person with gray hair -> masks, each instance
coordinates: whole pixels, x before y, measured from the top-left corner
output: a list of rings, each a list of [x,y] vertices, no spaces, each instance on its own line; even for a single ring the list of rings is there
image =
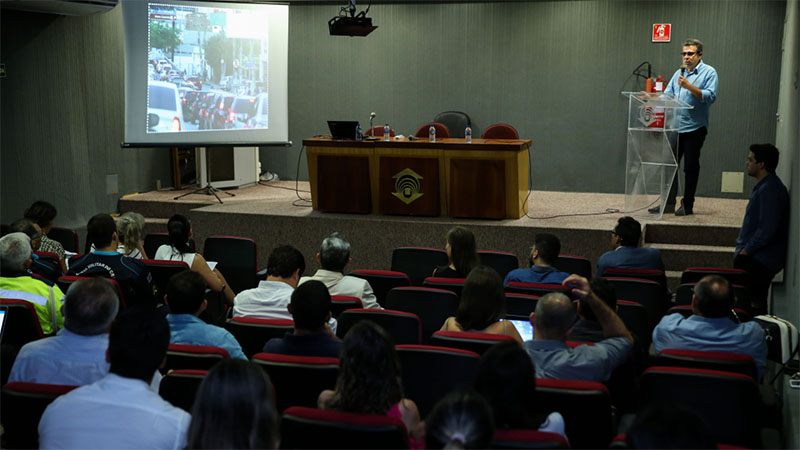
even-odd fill
[[[53,337],[30,342],[22,347],[15,361],[10,374],[9,381],[17,381],[69,385],[83,385],[92,383],[107,375],[109,368],[105,353],[108,346],[108,331],[119,310],[120,305],[114,286],[105,278],[94,278],[87,280],[81,280],[73,284],[67,292],[63,305],[64,327]]]
[[[30,239],[27,235],[21,232],[14,232],[0,238],[0,297],[11,299],[21,299],[29,302],[34,306],[43,334],[52,334],[64,325],[64,319],[60,311],[63,301],[64,294],[52,281],[38,278],[31,275],[28,271],[33,261]]]
[[[300,278],[299,285],[309,280],[318,280],[325,284],[331,296],[350,296],[359,298],[364,308],[383,309],[378,303],[370,285],[366,280],[344,274],[345,268],[351,263],[350,252],[351,246],[343,234],[335,232],[326,237],[323,241],[319,252],[315,256],[321,267],[313,276]]]
[[[629,358],[633,345],[633,338],[618,315],[593,292],[587,279],[574,274],[564,280],[563,285],[572,287],[572,292],[581,298],[582,302],[590,307],[602,328],[604,339],[591,346],[583,345],[572,348],[566,344],[567,337],[577,318],[576,311],[571,299],[562,293],[549,293],[542,297],[537,304],[534,312],[530,316],[530,320],[534,327],[534,339],[524,343],[524,348],[533,360],[537,378],[552,378],[603,382],[609,379],[613,371]]]

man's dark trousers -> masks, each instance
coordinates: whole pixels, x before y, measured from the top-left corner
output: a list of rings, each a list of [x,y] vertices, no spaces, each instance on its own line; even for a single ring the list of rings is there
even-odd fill
[[[672,146],[673,150],[677,147],[677,161],[680,162],[684,155],[686,158],[684,162],[685,184],[686,184],[682,204],[685,210],[692,211],[695,199],[695,195],[699,176],[700,164],[699,165],[700,154],[707,132],[706,126],[686,133],[679,133],[677,145],[673,141]],[[666,205],[675,207],[676,202],[678,172],[676,171],[668,197]]]

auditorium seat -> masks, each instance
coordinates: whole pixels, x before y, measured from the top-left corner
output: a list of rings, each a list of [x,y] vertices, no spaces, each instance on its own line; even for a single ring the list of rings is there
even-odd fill
[[[39,448],[38,437],[38,424],[47,406],[58,397],[76,388],[78,386],[56,385],[22,382],[12,382],[3,386],[0,401],[3,410],[2,419],[4,448]]]
[[[528,283],[512,281],[505,285],[505,292],[516,293],[536,296],[540,297],[551,292],[557,292],[562,293],[572,298],[571,289],[560,284],[536,283]]]
[[[440,330],[447,318],[456,315],[459,300],[457,295],[450,290],[434,289],[423,287],[401,287],[390,290],[387,296],[387,308],[394,310],[416,314],[420,319],[422,326],[422,343],[427,344],[434,332]]]
[[[622,277],[644,279],[657,282],[666,293],[668,290],[665,272],[661,270],[649,269],[641,269],[623,268],[609,267],[603,270],[602,278],[615,277]]]
[[[435,277],[426,277],[423,282],[423,287],[434,289],[448,290],[453,292],[460,298],[465,282],[465,278],[457,278]]]
[[[749,312],[752,312],[752,296],[750,290],[744,286],[734,284],[731,286],[734,292],[737,307]],[[696,284],[697,283],[686,283],[680,285],[675,292],[675,305],[691,305],[693,290]]]
[[[622,299],[630,301],[634,301],[643,305],[647,311],[650,324],[654,327],[665,313],[667,308],[667,302],[664,291],[660,284],[654,281],[644,279],[623,277],[604,277],[610,284],[614,286],[618,299]]]
[[[511,336],[495,334],[476,332],[448,331],[436,331],[431,338],[430,345],[461,349],[471,351],[482,355],[487,350],[497,343],[505,341],[514,340]]]
[[[429,136],[429,130],[430,126],[434,126],[436,130],[436,139],[443,139],[450,138],[450,134],[449,130],[447,126],[443,124],[434,122],[430,122],[420,126],[420,127],[415,134],[415,137],[427,139]]]
[[[728,316],[733,322],[738,323],[742,323],[747,322],[752,320],[752,316],[746,311],[742,309],[738,308],[734,308],[729,314]],[[687,318],[693,315],[693,310],[691,305],[678,305],[670,308],[667,312],[667,314],[671,314],[678,313],[682,315]]]
[[[511,316],[523,318],[527,319],[531,313],[535,311],[536,304],[540,298],[539,296],[507,292],[505,293],[506,309],[506,314]]]
[[[158,248],[162,245],[169,245],[169,236],[167,232],[156,232],[145,235],[144,240],[143,247],[148,258],[154,258]],[[196,252],[196,244],[194,238],[190,236],[189,241],[189,247],[191,252]]]
[[[454,348],[423,345],[397,345],[396,348],[402,371],[401,377],[403,384],[404,395],[412,400],[417,404],[421,417],[426,417],[436,403],[449,392],[456,389],[465,389],[471,386],[478,364],[480,356],[475,352]]]
[[[465,130],[467,126],[472,126],[471,119],[467,113],[460,111],[444,111],[436,115],[433,121],[435,123],[439,123],[445,126],[449,132],[449,136],[444,137],[463,138],[465,137]],[[473,129],[473,135],[477,136],[477,131]],[[439,131],[437,128],[437,138],[439,138]],[[427,130],[423,136],[427,137]]]
[[[347,274],[349,275],[367,280],[375,295],[377,301],[382,307],[386,307],[386,297],[388,292],[395,287],[411,286],[411,282],[409,278],[405,273],[397,271],[379,270],[353,270]]]
[[[320,448],[337,449],[392,449],[409,448],[407,431],[401,419],[381,414],[358,414],[296,406],[286,409],[280,419],[280,447],[288,449],[316,449]]]
[[[251,360],[262,368],[269,376],[275,391],[276,403],[278,412],[282,412],[292,406],[316,407],[319,394],[324,390],[335,388],[339,367],[339,359],[328,357],[310,357],[286,355],[267,353],[256,353]]]
[[[74,230],[69,228],[53,226],[47,233],[47,237],[52,240],[59,242],[63,247],[66,252],[78,253],[80,248],[79,243],[79,238],[78,233]]]
[[[482,139],[510,139],[515,140],[519,139],[519,135],[516,129],[510,125],[504,124],[493,124],[486,128],[481,136]]]
[[[258,286],[257,273],[257,246],[255,240],[245,237],[236,236],[214,235],[205,239],[203,250],[203,255],[207,261],[214,261],[218,263],[216,267],[229,283],[229,288],[238,293],[248,289],[254,288]]]
[[[218,347],[197,345],[169,344],[166,355],[166,361],[164,367],[161,369],[162,373],[167,373],[171,370],[182,369],[209,370],[219,361],[230,358],[229,354],[225,349]]]
[[[33,253],[37,256],[36,263],[31,265],[29,269],[30,271],[46,280],[54,283],[63,273],[60,264],[60,260],[57,254],[50,252],[42,252],[38,251]]]
[[[339,338],[344,338],[348,331],[357,323],[362,320],[369,320],[379,325],[393,338],[394,344],[421,344],[421,322],[419,318],[416,314],[399,311],[390,310],[364,309],[350,309],[343,312],[338,319],[336,334]]]
[[[198,388],[207,374],[207,370],[200,370],[178,369],[170,372],[164,375],[159,385],[159,395],[174,406],[181,408],[190,413],[198,390]]]
[[[251,317],[234,317],[224,323],[223,327],[227,330],[234,336],[241,346],[242,350],[246,357],[251,358],[254,354],[259,353],[263,350],[265,344],[272,338],[281,338],[288,332],[293,332],[294,328],[294,322],[290,319],[266,319]]]
[[[174,261],[147,259],[140,260],[146,265],[151,274],[154,283],[162,300],[165,293],[166,295],[168,280],[174,275],[183,271],[190,269],[189,265],[182,261]]]
[[[63,293],[66,294],[70,286],[77,281],[91,279],[93,277],[89,277],[66,275],[62,275],[56,281],[56,283]],[[119,300],[120,300],[120,311],[127,307],[127,302],[119,282],[111,278],[104,278],[108,281],[111,282],[115,289]]]
[[[342,296],[332,295],[331,298],[331,312],[333,317],[337,317],[344,311],[350,309],[363,308],[363,304],[359,298],[351,296]]]
[[[648,349],[652,340],[652,333],[654,326],[650,322],[645,307],[637,302],[622,300],[617,300],[617,314],[623,322],[628,330],[637,338],[640,344],[643,349]]]
[[[570,449],[569,441],[563,436],[557,433],[534,430],[522,429],[496,429],[494,433],[490,448],[497,449]]]
[[[20,299],[0,298],[0,305],[7,308],[2,339],[2,344],[14,346],[17,351],[24,345],[29,342],[40,339],[44,337],[37,313],[32,303],[28,301]]]
[[[653,363],[656,366],[686,367],[721,371],[737,373],[746,375],[758,381],[756,364],[752,357],[743,354],[735,353],[703,351],[671,349],[666,349],[659,352]]]
[[[557,258],[553,266],[560,271],[572,274],[577,274],[587,279],[591,279],[593,274],[592,269],[592,263],[587,258],[580,256],[564,254],[560,254]]]
[[[608,388],[601,383],[585,381],[536,378],[536,395],[540,411],[557,411],[563,416],[565,423],[565,430],[572,448],[605,448],[611,440],[615,434],[615,418]]]
[[[681,284],[690,283],[695,283],[704,277],[710,275],[718,275],[727,279],[729,283],[743,286],[747,286],[747,274],[744,270],[731,268],[711,267],[688,267],[682,272],[680,282]]]
[[[502,251],[477,250],[480,264],[486,265],[496,270],[500,276],[501,279],[505,279],[506,275],[511,271],[519,268],[519,262],[517,256],[513,253]]]
[[[442,249],[425,247],[398,247],[393,250],[391,265],[391,270],[406,274],[410,280],[412,286],[421,286],[424,279],[432,275],[434,269],[438,266],[445,266],[449,263],[446,251]]]

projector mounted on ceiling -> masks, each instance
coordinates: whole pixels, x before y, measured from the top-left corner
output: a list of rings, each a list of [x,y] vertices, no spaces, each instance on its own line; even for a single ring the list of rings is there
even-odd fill
[[[332,18],[328,23],[330,35],[343,36],[366,36],[378,27],[373,25],[371,18],[365,17],[369,9],[369,5],[366,10],[356,14],[356,9],[355,0],[349,0],[348,6],[342,8],[339,15]],[[349,11],[349,17],[347,14]]]

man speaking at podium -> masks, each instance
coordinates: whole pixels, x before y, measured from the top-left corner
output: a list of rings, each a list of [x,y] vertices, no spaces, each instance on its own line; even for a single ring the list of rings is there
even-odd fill
[[[715,101],[718,84],[718,77],[714,68],[702,62],[703,43],[695,39],[686,39],[683,44],[682,57],[683,65],[673,75],[664,92],[673,94],[694,108],[679,110],[679,128],[677,148],[677,158],[678,164],[684,155],[685,189],[680,208],[675,211],[678,173],[675,174],[665,207],[664,213],[674,213],[678,216],[692,215],[699,172],[700,152],[707,133],[710,105]],[[677,146],[672,142],[673,151]]]

